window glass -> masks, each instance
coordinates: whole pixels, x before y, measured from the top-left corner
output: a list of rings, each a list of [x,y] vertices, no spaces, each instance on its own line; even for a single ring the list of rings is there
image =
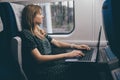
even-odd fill
[[[42,24],[39,26],[45,29],[43,30],[47,30],[45,31],[51,34],[65,34],[63,33],[67,34],[71,32],[74,28],[74,2],[72,1],[62,1],[58,2],[54,2],[48,3],[37,4],[40,5],[42,7],[42,11],[45,18],[44,17],[43,24]]]

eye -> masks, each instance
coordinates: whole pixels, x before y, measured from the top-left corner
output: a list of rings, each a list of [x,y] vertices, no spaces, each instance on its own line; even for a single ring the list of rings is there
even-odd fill
[[[41,15],[42,15],[42,13],[38,13]]]

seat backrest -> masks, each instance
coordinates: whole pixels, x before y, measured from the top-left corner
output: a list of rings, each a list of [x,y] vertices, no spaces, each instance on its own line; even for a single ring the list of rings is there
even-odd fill
[[[3,29],[1,33],[0,31],[0,35],[2,39],[2,41],[0,38],[0,49],[2,46],[2,51],[4,54],[3,58],[5,61],[5,57],[6,58],[10,61],[13,62],[14,60],[15,64],[14,62],[13,64],[18,67],[13,68],[16,69],[17,69],[17,73],[20,74],[20,80],[22,79],[23,80],[27,80],[27,78],[22,68],[22,61],[21,46],[21,41],[20,37],[15,37],[18,36],[20,31],[22,30],[20,22],[21,22],[20,18],[21,16],[21,12],[24,7],[25,6],[13,3],[5,2],[1,2],[0,5],[0,18],[2,22],[3,27],[4,31]],[[9,57],[10,57],[12,58],[9,59]],[[7,55],[8,53],[10,55]],[[8,59],[7,57],[5,56],[8,56]],[[12,59],[13,61],[10,60]],[[1,53],[1,49],[0,51]],[[18,78],[17,80],[19,80]]]
[[[16,36],[18,33],[17,25],[15,17],[14,12],[11,5],[9,4],[11,3],[5,2],[1,2],[0,5],[0,14],[3,25],[4,29],[4,32],[9,36],[6,36],[10,38]]]
[[[3,30],[3,26],[2,21],[0,16],[0,32],[4,31]]]
[[[21,51],[22,47],[21,49],[22,45],[22,39],[18,36],[16,36],[12,38],[11,43],[11,48],[13,56],[16,62],[18,62],[19,66],[19,69],[22,75],[22,80],[28,80],[26,75],[22,67],[22,49]],[[21,23],[21,13],[24,7],[25,6],[13,3],[10,3],[11,6],[13,10],[15,17],[17,27],[18,31],[18,33],[22,30],[21,25],[20,21]]]
[[[19,20],[21,16],[20,15],[20,10],[21,12],[24,7],[23,5],[18,5],[18,9],[16,9],[17,7],[17,5],[13,3],[5,2],[0,2],[0,27],[1,25],[0,30],[0,56],[1,54],[0,58],[0,62],[3,62],[0,65],[0,72],[1,70],[1,66],[3,66],[2,71],[4,71],[4,73],[0,73],[1,74],[5,75],[6,76],[2,76],[0,75],[0,80],[23,80],[27,80],[27,78],[22,68],[22,63],[21,48],[20,43],[21,45],[21,39],[17,37],[14,37],[19,35],[19,31],[21,31],[21,27],[20,23],[21,21]],[[12,43],[11,41],[12,38]],[[6,74],[7,72],[7,76]],[[1,78],[2,77],[2,79]]]
[[[118,2],[114,0],[105,0],[103,4],[102,11],[103,16],[103,20],[104,28],[107,39],[109,43],[109,45],[113,53],[120,59],[120,47],[119,49],[120,43],[120,39],[118,35],[120,34],[120,12],[117,8],[120,6]]]
[[[11,41],[11,49],[13,54],[13,58],[14,57],[16,62],[18,62],[20,71],[22,75],[22,80],[28,80],[23,70],[22,65],[22,54],[20,53],[22,53],[21,49],[22,45],[21,46],[22,42],[20,41],[22,41],[20,37],[16,36],[17,37],[13,37]]]
[[[0,55],[4,57],[5,55],[5,57],[9,57],[10,59],[10,53],[9,55],[10,50],[10,46],[7,45],[10,45],[10,41],[13,36],[16,36],[18,31],[17,32],[17,27],[15,18],[14,13],[12,9],[12,8],[9,3],[5,2],[1,2],[0,5],[0,16],[1,22],[3,26],[4,31],[3,29],[0,33],[0,39],[1,37],[0,41],[1,45],[0,43],[0,48],[4,54]]]
[[[24,7],[24,5],[17,4],[13,3],[10,3],[11,6],[13,10],[15,16],[17,28],[19,33],[22,29],[21,24],[21,14]]]
[[[2,34],[4,33],[3,31],[4,27],[3,29],[3,24],[1,18],[1,14],[0,16],[0,38],[3,38],[4,35]],[[0,52],[3,52],[3,48],[4,49],[2,45],[3,41],[3,39],[0,39],[0,45],[1,43],[0,48]]]

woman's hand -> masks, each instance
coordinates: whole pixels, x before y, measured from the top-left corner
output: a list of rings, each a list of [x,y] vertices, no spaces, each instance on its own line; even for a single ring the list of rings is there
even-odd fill
[[[83,49],[90,50],[90,47],[87,45],[83,45],[85,44],[81,45],[76,45],[76,48],[79,49]]]
[[[90,50],[90,47],[87,45],[82,44],[82,45],[71,44],[71,48],[82,49]]]
[[[85,55],[81,52],[83,51],[77,50],[73,50],[73,51],[66,53],[66,58],[79,57],[81,57]]]

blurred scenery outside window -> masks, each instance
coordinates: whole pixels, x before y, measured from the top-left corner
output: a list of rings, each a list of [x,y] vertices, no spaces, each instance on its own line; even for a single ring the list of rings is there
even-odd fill
[[[48,33],[53,34],[57,34],[70,33],[74,28],[74,5],[73,1],[63,1],[59,2],[55,2],[45,3],[40,4],[42,3],[38,4],[40,3],[37,4],[40,5],[42,8],[42,13],[45,18],[43,20],[43,24],[40,25],[40,27],[41,27]]]

